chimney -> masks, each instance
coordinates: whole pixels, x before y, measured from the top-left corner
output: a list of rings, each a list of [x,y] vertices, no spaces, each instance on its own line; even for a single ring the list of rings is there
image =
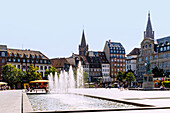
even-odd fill
[[[109,45],[111,41],[112,40],[109,40]]]

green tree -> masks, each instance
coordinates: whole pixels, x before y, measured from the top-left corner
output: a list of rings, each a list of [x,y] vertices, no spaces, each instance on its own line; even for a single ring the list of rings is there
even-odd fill
[[[124,78],[125,80],[124,73],[120,71],[119,70],[117,77],[116,75],[116,79],[120,82],[123,82]]]
[[[89,81],[88,74],[85,72],[83,72],[84,83],[88,83]]]
[[[15,67],[15,66],[11,64],[6,64],[8,65],[3,66],[2,72],[2,76],[3,80],[4,81],[8,83],[9,86],[10,84],[10,87],[13,87],[13,85],[18,83],[22,82],[24,77],[24,73],[19,69]]]
[[[154,77],[163,77],[164,71],[164,70],[157,67],[156,67],[152,69],[152,73],[154,74]]]
[[[132,72],[128,72],[126,75],[126,78],[125,78],[128,84],[129,83],[130,85],[131,82],[136,80],[134,74]]]
[[[48,80],[48,76],[51,72],[53,76],[54,76],[57,71],[56,68],[52,67],[50,67],[48,71],[48,69],[45,70],[45,76]],[[56,74],[59,76],[59,73]]]
[[[36,66],[35,67],[31,64],[30,66],[29,64],[29,69],[25,72],[25,76],[24,79],[28,82],[34,80],[42,80],[41,73],[40,73],[36,71],[40,69]]]

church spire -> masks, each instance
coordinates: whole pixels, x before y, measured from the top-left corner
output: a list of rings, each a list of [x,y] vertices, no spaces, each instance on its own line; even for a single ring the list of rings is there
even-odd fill
[[[152,31],[152,27],[150,17],[150,12],[148,12],[148,20],[146,30],[144,33],[144,38],[150,38],[154,39],[154,31]]]
[[[84,47],[86,46],[86,42],[85,38],[84,29],[83,30],[81,43],[81,46]]]
[[[81,44],[79,46],[79,55],[81,55],[85,56],[87,51],[88,51],[88,45],[86,45],[85,35],[84,30],[83,28],[83,31],[82,35]]]

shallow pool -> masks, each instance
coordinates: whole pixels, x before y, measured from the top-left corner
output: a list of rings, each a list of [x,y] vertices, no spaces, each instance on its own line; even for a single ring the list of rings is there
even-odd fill
[[[44,94],[42,95],[28,95],[28,97],[30,101],[34,111],[51,111],[68,110],[76,110],[95,109],[112,108],[131,108],[136,106],[130,105],[129,105],[121,103],[99,99],[83,96],[79,95],[69,94]]]

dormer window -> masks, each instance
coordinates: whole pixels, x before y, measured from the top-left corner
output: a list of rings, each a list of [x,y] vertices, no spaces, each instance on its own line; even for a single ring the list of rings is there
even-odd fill
[[[28,56],[29,55],[25,55],[27,59]]]
[[[18,54],[14,54],[15,58],[17,55]]]
[[[34,58],[34,55],[32,55],[32,58]]]
[[[166,47],[164,47],[164,51],[166,51]]]
[[[40,57],[43,58],[43,56]]]
[[[19,57],[21,57],[21,54],[19,54]]]
[[[12,53],[8,54],[11,56],[12,56]]]
[[[5,52],[2,52],[1,55],[3,57],[5,57]]]

